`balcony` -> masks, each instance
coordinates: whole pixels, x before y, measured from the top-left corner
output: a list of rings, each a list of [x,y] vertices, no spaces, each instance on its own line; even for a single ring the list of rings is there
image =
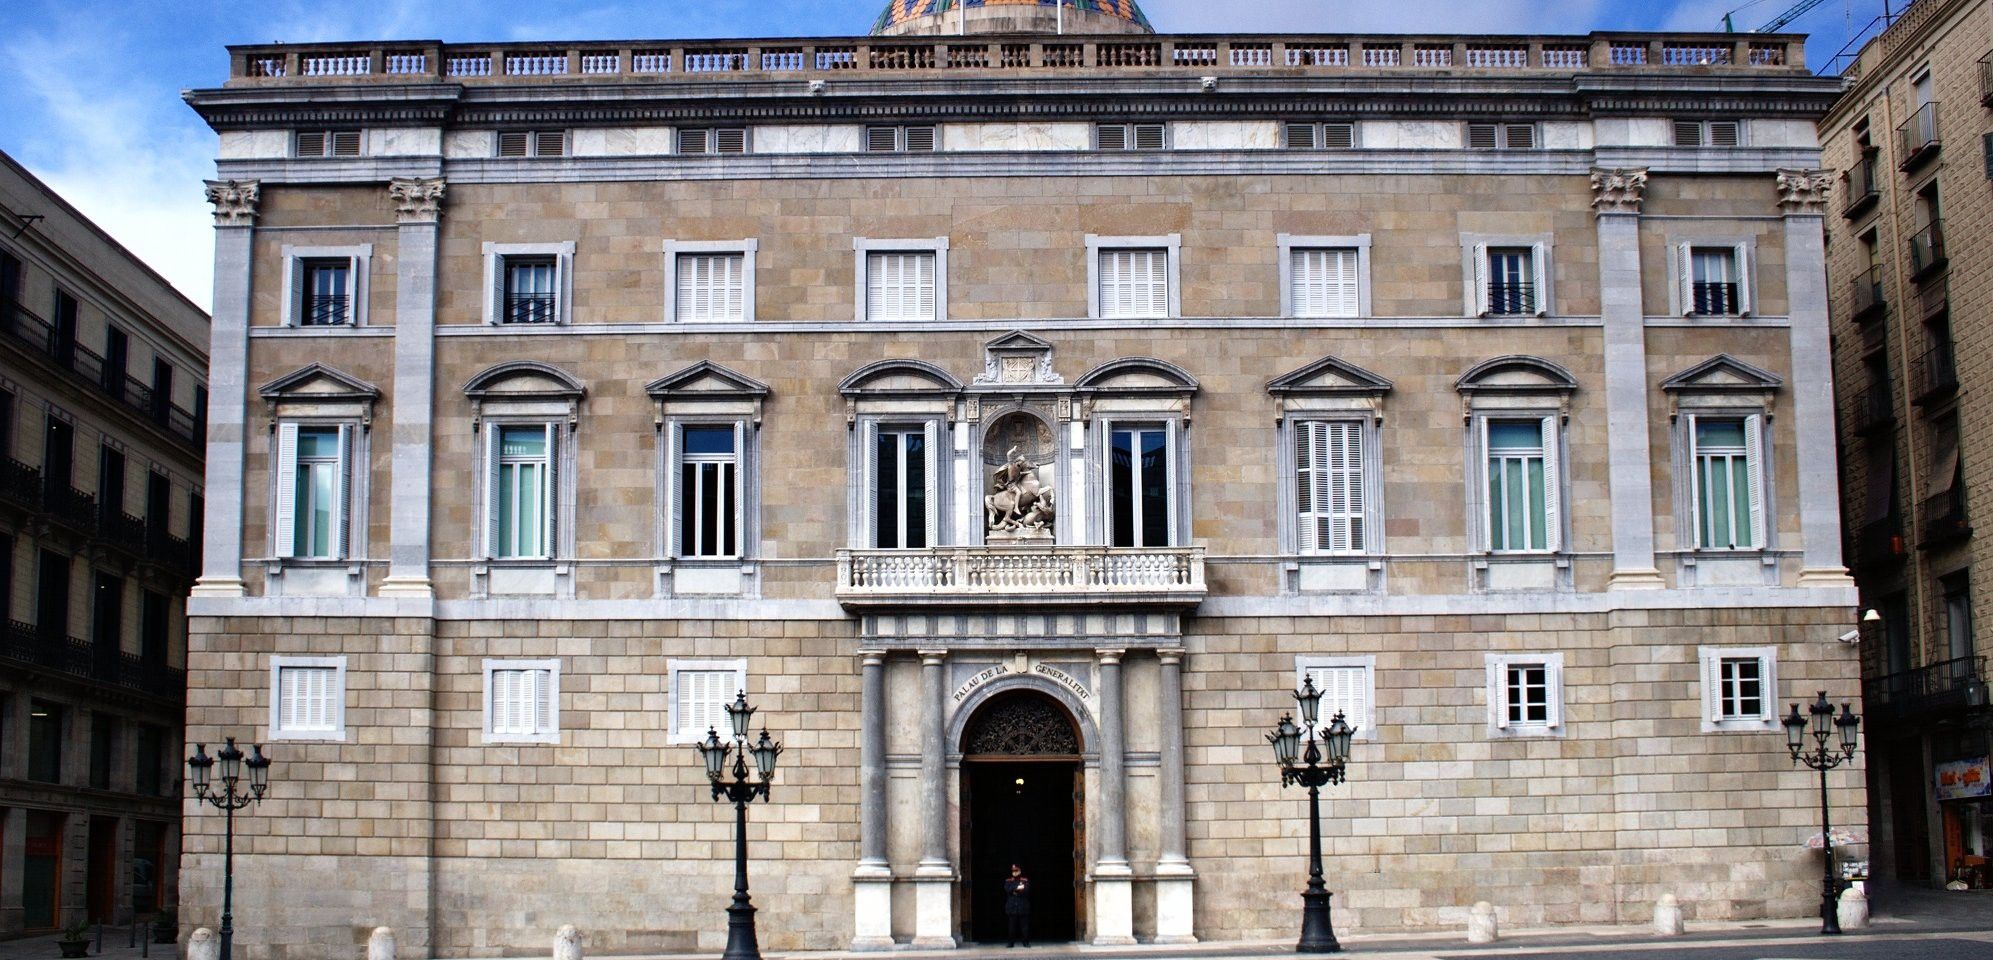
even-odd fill
[[[1876,152],[1868,148],[1863,154],[1859,162],[1846,172],[1847,189],[1842,212],[1844,218],[1851,219],[1857,218],[1877,205],[1880,195],[1875,176]]]
[[[143,551],[146,558],[189,577],[195,574],[195,565],[193,545],[189,539],[173,536],[158,524],[147,524],[144,533]]]
[[[1963,657],[1871,679],[1864,683],[1864,704],[1869,717],[1901,721],[1927,720],[1985,709],[1988,704],[1985,657]]]
[[[1523,282],[1501,283],[1497,282],[1487,285],[1487,314],[1492,315],[1530,315],[1536,312],[1536,293],[1533,284]]]
[[[939,547],[920,550],[839,550],[837,597],[847,607],[917,606],[964,606],[1020,600],[1039,606],[1145,605],[1188,608],[1200,602],[1206,594],[1203,547],[1117,548],[1094,546],[1051,547]]]
[[[94,495],[75,490],[66,483],[58,483],[47,477],[44,482],[43,501],[45,510],[56,521],[83,535],[95,535],[98,530],[98,510]]]
[[[556,321],[556,299],[553,293],[514,293],[505,295],[502,322],[509,324],[546,324]]]
[[[1931,222],[1906,240],[1911,269],[1911,281],[1920,282],[1944,267],[1947,260],[1942,220]]]
[[[1918,507],[1920,549],[1932,549],[1969,537],[1972,532],[1967,515],[1965,490],[1955,482],[1949,490],[1924,499]]]
[[[1925,103],[1898,127],[1900,163],[1899,170],[1907,171],[1933,157],[1939,152],[1941,145],[1937,116],[1937,103]]]
[[[350,315],[348,297],[343,294],[313,294],[306,297],[300,322],[301,326],[343,326],[350,323]]]
[[[1854,393],[1849,402],[1852,432],[1859,436],[1867,436],[1886,432],[1894,426],[1895,420],[1892,391],[1886,383]]]
[[[1908,552],[1900,523],[1893,517],[1864,524],[1855,533],[1854,560],[1857,568],[1870,569],[1901,562]]]
[[[42,482],[39,468],[30,466],[10,457],[0,460],[0,499],[26,510],[39,511],[42,507]]]
[[[65,636],[43,634],[36,626],[16,621],[9,621],[0,626],[0,660],[117,687],[134,693],[176,701],[184,697],[185,687],[184,671],[119,650],[101,650],[82,640]]]
[[[1912,362],[1911,376],[1914,387],[1913,402],[1921,405],[1941,399],[1955,391],[1958,385],[1953,348],[1947,335],[1944,341],[1932,347]]]
[[[1993,107],[1993,52],[1989,52],[1978,61],[1981,90],[1981,101],[1983,106]]]
[[[106,504],[99,517],[99,536],[113,545],[131,553],[143,554],[146,540],[146,524],[144,520],[125,513]]]
[[[1934,324],[1945,316],[1949,311],[1948,282],[1946,277],[1940,277],[1920,285],[1916,295],[1918,312],[1919,317],[1927,324]]]
[[[1881,269],[1878,265],[1852,278],[1849,284],[1852,319],[1858,323],[1880,316],[1886,311],[1886,296],[1883,286]]]
[[[1700,316],[1738,316],[1741,311],[1740,289],[1738,284],[1733,282],[1698,282],[1692,283],[1692,314]]]
[[[108,369],[101,355],[71,340],[57,336],[52,325],[17,303],[0,305],[0,330],[7,336],[62,368],[78,380],[101,393],[116,404],[142,416],[199,453],[205,441],[204,425],[200,424],[194,414],[172,403],[170,397],[155,395],[151,387],[119,371]]]

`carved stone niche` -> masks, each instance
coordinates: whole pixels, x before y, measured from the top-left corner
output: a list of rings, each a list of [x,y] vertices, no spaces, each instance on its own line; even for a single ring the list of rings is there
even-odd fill
[[[1058,456],[1056,436],[1049,423],[1038,415],[1022,410],[1013,410],[996,416],[983,431],[982,459],[985,482],[982,501],[985,527],[985,542],[993,544],[1051,544],[1055,542],[1058,479],[1056,475]]]

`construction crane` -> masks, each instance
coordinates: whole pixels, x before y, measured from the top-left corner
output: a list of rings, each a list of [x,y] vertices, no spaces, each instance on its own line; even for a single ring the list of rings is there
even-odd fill
[[[1802,0],[1754,31],[1758,33],[1771,33],[1780,30],[1806,13],[1825,2],[1825,0]],[[1732,15],[1742,10],[1742,7],[1725,14],[1723,20],[1726,32],[1733,32]]]

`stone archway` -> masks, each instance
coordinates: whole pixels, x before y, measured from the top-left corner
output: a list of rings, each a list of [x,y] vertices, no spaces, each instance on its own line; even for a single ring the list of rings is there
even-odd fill
[[[1021,864],[1032,883],[1033,940],[1058,942],[1076,939],[1084,925],[1085,800],[1080,723],[1057,698],[1023,686],[992,693],[967,716],[958,741],[961,757],[962,932],[966,941],[994,942],[1007,936],[1002,883],[1011,863]]]

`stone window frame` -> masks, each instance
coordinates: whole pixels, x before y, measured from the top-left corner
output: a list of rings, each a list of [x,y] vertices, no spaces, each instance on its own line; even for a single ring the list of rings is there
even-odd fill
[[[1391,382],[1369,371],[1329,355],[1270,381],[1266,388],[1276,401],[1277,542],[1288,568],[1283,577],[1283,593],[1344,592],[1373,592],[1383,589],[1383,557],[1387,549],[1385,497],[1381,444],[1385,397],[1393,388]],[[1365,547],[1358,551],[1303,551],[1301,546],[1296,439],[1296,424],[1327,421],[1362,421]],[[1354,572],[1340,568],[1360,565],[1365,568],[1359,586]],[[1344,578],[1333,586],[1323,579]]]
[[[957,512],[967,505],[959,504],[954,475],[966,453],[967,426],[956,424],[957,406],[964,386],[942,368],[920,360],[898,359],[870,363],[846,377],[837,387],[846,404],[847,460],[852,474],[847,496],[847,542],[853,549],[873,549],[871,524],[873,433],[880,426],[932,424],[932,471],[928,477],[930,510],[934,518],[929,540],[930,547],[950,544],[960,536]]]
[[[1112,541],[1111,492],[1111,447],[1113,430],[1123,427],[1160,427],[1166,432],[1166,455],[1172,474],[1167,485],[1169,545],[1145,545],[1137,549],[1175,549],[1191,545],[1193,527],[1192,462],[1189,432],[1192,420],[1190,402],[1199,385],[1187,372],[1165,361],[1143,357],[1126,357],[1102,363],[1074,381],[1086,423],[1083,433],[1086,540],[1080,542],[1107,546]],[[1109,382],[1121,374],[1138,370],[1152,372],[1173,384],[1160,387],[1117,386]],[[1060,544],[1071,542],[1060,536]]]
[[[750,517],[758,513],[750,499],[759,486],[756,480],[759,458],[755,443],[758,433],[748,416],[716,412],[711,414],[679,413],[667,416],[660,431],[663,518],[665,555],[675,564],[734,564],[752,560],[754,556]],[[685,555],[680,535],[681,506],[678,488],[682,471],[682,436],[686,427],[731,427],[734,432],[735,501],[733,523],[736,550],[731,556]]]
[[[1560,365],[1534,356],[1510,355],[1483,361],[1462,375],[1455,385],[1463,400],[1465,489],[1468,540],[1478,566],[1501,561],[1554,560],[1563,579],[1568,579],[1570,556],[1570,495],[1571,481],[1567,430],[1570,396],[1578,388],[1575,378]],[[1539,419],[1543,420],[1546,473],[1546,548],[1527,551],[1492,551],[1487,498],[1487,421],[1495,419]]]
[[[483,682],[481,740],[482,744],[557,744],[561,742],[560,697],[561,662],[559,658],[526,659],[487,658],[482,661]],[[545,671],[549,674],[547,711],[549,719],[547,727],[530,733],[497,733],[493,727],[494,673],[501,670]]]
[[[686,241],[667,239],[662,242],[664,291],[664,322],[672,324],[687,324],[753,322],[757,320],[757,303],[756,294],[758,237],[730,241]],[[680,318],[678,308],[678,267],[680,255],[739,254],[742,258],[742,317],[738,320],[701,320]]]
[[[1368,233],[1349,235],[1293,235],[1281,233],[1276,236],[1280,298],[1280,317],[1295,318],[1292,256],[1298,250],[1335,249],[1355,249],[1357,254],[1358,309],[1353,318],[1367,318],[1373,316],[1372,293],[1372,235]],[[1341,316],[1306,319],[1349,319]]]
[[[1695,583],[1698,559],[1759,558],[1766,586],[1778,584],[1780,498],[1777,491],[1775,401],[1783,382],[1777,375],[1720,353],[1662,381],[1660,386],[1668,401],[1672,512],[1674,516],[1675,548],[1669,552],[1681,566],[1682,583]],[[1757,544],[1749,548],[1709,548],[1701,546],[1700,517],[1695,495],[1695,465],[1692,459],[1694,420],[1699,417],[1746,420],[1746,431],[1756,417],[1758,461],[1752,465],[1760,495]]]
[[[346,656],[319,656],[271,655],[268,665],[268,710],[266,739],[272,741],[292,741],[347,742],[348,736],[346,699],[349,692],[347,682],[348,660]],[[335,670],[333,684],[336,690],[333,731],[289,731],[281,725],[281,675],[284,668],[330,668]]]
[[[283,244],[280,249],[282,268],[280,326],[321,331],[335,331],[369,326],[370,272],[373,244],[313,246]],[[349,262],[347,288],[349,322],[343,325],[306,325],[301,322],[304,297],[303,285],[308,275],[303,265],[308,261],[345,259]]]
[[[357,596],[365,592],[364,570],[370,551],[370,523],[372,500],[372,414],[379,397],[379,388],[316,361],[258,388],[268,414],[269,453],[265,489],[268,592],[272,595],[287,593],[283,578],[286,569],[346,569],[346,595]],[[286,425],[319,427],[334,426],[346,430],[343,473],[347,485],[344,501],[345,547],[337,556],[324,558],[283,556],[279,536],[281,484],[286,480],[281,465],[281,439]]]
[[[920,428],[925,432],[926,458],[926,495],[928,506],[926,537],[928,547],[942,546],[952,530],[951,486],[941,474],[952,467],[954,460],[948,411],[924,412],[910,410],[904,413],[878,412],[860,415],[850,431],[853,447],[850,462],[855,466],[854,503],[849,541],[857,549],[919,549],[915,548],[880,548],[874,542],[876,498],[873,493],[878,471],[876,435],[881,428]]]
[[[1568,730],[1564,709],[1565,693],[1563,652],[1546,653],[1485,653],[1487,720],[1487,734],[1492,739],[1519,739],[1564,738]],[[1546,669],[1547,704],[1547,722],[1543,724],[1512,724],[1507,721],[1507,672],[1510,667],[1540,665]]]
[[[1688,317],[1709,321],[1717,321],[1758,316],[1757,249],[1759,238],[1755,235],[1729,234],[1671,233],[1665,237],[1669,275],[1668,315],[1672,317]],[[1692,249],[1727,248],[1733,252],[1733,266],[1737,272],[1739,309],[1735,313],[1715,314],[1698,314],[1693,312],[1692,273]]]
[[[1761,555],[1775,550],[1776,532],[1771,439],[1771,417],[1763,405],[1726,405],[1696,406],[1681,411],[1672,418],[1671,449],[1675,480],[1673,493],[1676,507],[1678,543],[1681,549],[1699,555],[1734,556]],[[1755,453],[1748,465],[1759,494],[1758,512],[1753,519],[1754,546],[1738,548],[1705,546],[1701,541],[1702,528],[1695,458],[1694,427],[1697,420],[1743,420],[1748,451],[1755,431]]]
[[[1464,287],[1463,306],[1465,318],[1512,322],[1532,317],[1541,318],[1555,315],[1555,237],[1552,232],[1527,234],[1494,234],[1464,233],[1460,235]],[[1493,314],[1489,312],[1486,277],[1488,250],[1498,248],[1522,247],[1531,249],[1533,261],[1533,281],[1537,289],[1533,312],[1525,314]]]
[[[1376,740],[1378,728],[1376,694],[1376,654],[1357,655],[1297,655],[1295,659],[1295,690],[1300,690],[1309,670],[1323,668],[1361,668],[1364,673],[1365,708],[1361,716],[1344,718],[1356,728],[1352,739],[1360,742]],[[1325,726],[1334,715],[1325,702],[1320,717]]]
[[[1163,317],[1111,319],[1174,319],[1182,316],[1181,297],[1181,254],[1182,238],[1180,233],[1146,236],[1118,235],[1111,236],[1088,233],[1085,237],[1088,319],[1103,319],[1100,292],[1100,259],[1103,253],[1119,250],[1166,249],[1167,291],[1167,308]]]
[[[503,322],[502,307],[505,259],[509,257],[552,257],[555,261],[555,320],[543,326],[566,326],[572,323],[574,240],[555,242],[531,243],[506,243],[486,242],[481,246],[484,268],[483,324],[495,327],[508,326]],[[532,323],[517,326],[537,326]]]
[[[758,595],[758,563],[760,556],[763,452],[760,445],[763,407],[770,390],[763,384],[711,361],[699,361],[647,384],[644,388],[653,405],[655,493],[656,508],[652,532],[658,558],[654,572],[656,596],[681,595],[747,597]],[[733,426],[736,439],[736,553],[727,557],[684,557],[679,555],[679,517],[674,505],[682,467],[679,455],[681,430],[687,426]],[[723,591],[692,587],[691,581],[721,574],[727,568],[739,571],[738,585]],[[691,572],[681,579],[680,570]]]
[[[694,731],[688,734],[680,730],[679,707],[679,674],[689,671],[708,671],[731,670],[735,675],[734,687],[744,692],[748,682],[747,658],[722,659],[704,658],[671,658],[666,663],[667,742],[673,745],[696,744],[702,741],[705,735],[703,731]],[[732,739],[730,731],[720,729],[722,740],[729,743]]]
[[[366,471],[358,469],[359,464],[368,463],[370,434],[359,417],[285,416],[271,422],[271,460],[268,522],[271,560],[279,566],[346,565],[365,555]],[[301,556],[284,548],[283,530],[296,522],[296,505],[294,497],[287,515],[282,492],[290,478],[284,468],[288,455],[284,446],[297,442],[284,436],[301,429],[332,427],[340,431],[339,469],[344,491],[339,504],[340,548],[328,556]]]
[[[1697,651],[1700,727],[1703,733],[1732,732],[1758,733],[1779,729],[1777,669],[1777,648],[1773,646],[1732,647],[1726,646],[1698,646]],[[1726,659],[1757,659],[1760,663],[1761,688],[1761,714],[1756,717],[1727,717],[1721,714],[1719,663]]]
[[[463,389],[472,406],[471,492],[473,499],[473,597],[513,594],[509,589],[494,589],[493,573],[506,570],[508,579],[519,580],[523,571],[548,571],[552,582],[524,588],[524,595],[573,597],[573,559],[576,554],[576,522],[580,409],[587,391],[580,381],[561,368],[537,361],[521,360],[499,363],[476,374]],[[494,556],[491,490],[495,479],[493,446],[499,426],[554,427],[554,447],[548,452],[554,487],[550,492],[552,530],[549,537],[547,556],[534,558],[503,558]],[[507,384],[524,381],[525,387],[507,388]]]
[[[869,256],[874,253],[926,253],[934,258],[935,289],[934,315],[926,320],[911,321],[915,323],[939,322],[949,320],[947,275],[950,239],[947,235],[927,238],[883,238],[853,237],[852,244],[854,255],[854,322],[862,324],[905,323],[909,321],[871,320],[869,316]]]

